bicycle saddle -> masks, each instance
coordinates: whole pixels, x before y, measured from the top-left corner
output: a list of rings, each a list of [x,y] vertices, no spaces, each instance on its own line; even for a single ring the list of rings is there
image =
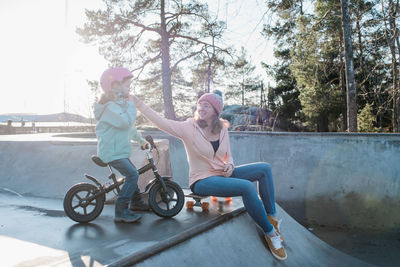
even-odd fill
[[[107,167],[108,164],[104,163],[98,156],[93,155],[91,158],[95,164],[96,164],[101,167]]]

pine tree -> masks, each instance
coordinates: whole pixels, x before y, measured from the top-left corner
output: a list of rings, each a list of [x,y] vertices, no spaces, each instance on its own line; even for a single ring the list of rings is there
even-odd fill
[[[227,77],[227,87],[225,95],[227,102],[244,105],[251,105],[255,106],[260,103],[259,94],[257,93],[261,87],[261,78],[254,73],[256,67],[248,60],[247,52],[244,47],[242,47],[240,53],[233,62],[230,62],[228,67],[226,71]]]
[[[262,64],[268,75],[276,81],[276,86],[270,86],[268,90],[268,108],[272,110],[274,114],[279,116],[280,120],[285,122],[288,126],[287,130],[298,130],[298,127],[289,126],[295,124],[299,126],[304,122],[304,116],[299,98],[299,93],[297,82],[291,69],[293,52],[292,51],[296,44],[295,36],[296,32],[296,19],[303,14],[302,1],[268,1],[267,4],[272,13],[278,18],[274,24],[265,25],[262,33],[267,39],[272,38],[275,40],[274,55],[277,61],[274,65]]]
[[[367,103],[363,109],[359,111],[357,119],[358,120],[357,124],[359,133],[360,132],[376,132],[379,130],[376,126],[375,128],[376,120],[373,111],[372,105]]]

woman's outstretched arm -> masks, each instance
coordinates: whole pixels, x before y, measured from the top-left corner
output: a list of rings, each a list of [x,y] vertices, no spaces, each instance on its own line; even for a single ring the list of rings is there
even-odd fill
[[[161,130],[171,135],[182,139],[184,135],[184,126],[185,122],[176,121],[167,119],[161,116],[135,96],[131,95],[132,100],[134,101],[137,108],[143,115]]]

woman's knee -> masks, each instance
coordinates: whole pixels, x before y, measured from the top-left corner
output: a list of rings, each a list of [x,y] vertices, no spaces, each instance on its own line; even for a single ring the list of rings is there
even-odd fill
[[[259,164],[259,168],[264,172],[271,172],[271,165],[268,163],[264,162],[260,162]]]
[[[270,164],[265,162],[261,162],[260,164],[259,162],[257,167],[258,167],[260,172],[262,173],[264,177],[262,178],[268,179],[272,179],[272,171],[271,166]]]
[[[243,181],[243,183],[241,185],[241,190],[243,195],[246,194],[251,194],[255,193],[257,194],[256,188],[253,182],[246,180],[247,181]]]

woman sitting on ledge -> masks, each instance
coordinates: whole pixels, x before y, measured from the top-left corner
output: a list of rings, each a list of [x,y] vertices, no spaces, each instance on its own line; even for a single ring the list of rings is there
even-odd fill
[[[273,256],[281,261],[288,257],[282,244],[283,240],[279,231],[279,223],[276,214],[273,180],[270,165],[266,163],[252,163],[235,167],[231,155],[228,131],[229,123],[219,118],[223,108],[222,94],[218,91],[214,94],[208,93],[202,95],[198,100],[194,118],[190,118],[185,121],[175,121],[164,118],[159,115],[135,96],[130,96],[134,101],[138,110],[161,130],[182,140],[186,150],[189,162],[190,172],[189,184],[193,193],[197,195],[208,195],[224,197],[242,196],[244,205],[248,213],[265,234],[265,238]],[[261,200],[253,183],[258,180]]]

